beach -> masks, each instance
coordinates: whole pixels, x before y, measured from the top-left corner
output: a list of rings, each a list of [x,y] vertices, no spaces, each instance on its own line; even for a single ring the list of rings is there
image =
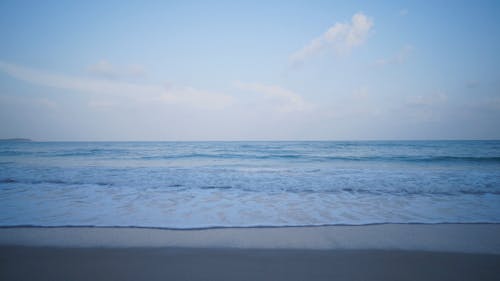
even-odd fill
[[[224,228],[189,230],[155,229],[148,228],[44,227],[17,227],[0,229],[0,279],[5,280],[219,280],[447,280],[497,280],[500,276],[500,224],[381,224],[360,226],[285,227],[267,228]]]
[[[193,281],[245,280],[297,280],[421,281],[500,280],[500,52],[500,1],[408,1],[200,1],[182,1],[0,1],[0,231],[0,281],[156,280]]]
[[[482,280],[500,280],[500,158],[498,141],[410,141],[306,142],[54,142],[2,143],[0,154],[0,280]]]

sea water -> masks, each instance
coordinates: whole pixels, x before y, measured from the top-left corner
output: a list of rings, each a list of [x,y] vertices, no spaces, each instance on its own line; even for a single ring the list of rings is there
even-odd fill
[[[392,223],[451,223],[500,222],[500,141],[341,141],[305,142],[0,142],[0,226],[32,225],[47,226],[126,226],[180,228],[317,225]]]

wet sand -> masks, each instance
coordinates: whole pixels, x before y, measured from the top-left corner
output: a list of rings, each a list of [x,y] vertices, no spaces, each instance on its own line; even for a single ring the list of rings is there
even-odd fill
[[[194,230],[172,230],[137,228],[82,228],[78,227],[52,228],[26,227],[22,228],[0,228],[0,280],[500,280],[500,224],[472,224],[390,225],[303,227],[269,228],[237,228]]]
[[[382,280],[386,281],[393,280],[500,280],[500,255],[387,250],[306,250],[262,249],[219,249],[197,248],[75,248],[7,246],[0,248],[0,280],[7,280]]]

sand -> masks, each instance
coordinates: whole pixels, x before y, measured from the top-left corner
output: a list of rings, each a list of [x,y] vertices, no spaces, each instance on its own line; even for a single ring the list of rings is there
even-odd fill
[[[500,254],[500,224],[382,224],[378,225],[348,226],[291,227],[257,228],[227,228],[192,230],[177,230],[142,228],[84,227],[26,227],[0,228],[0,245],[19,245],[69,247],[180,247],[213,248],[254,248],[277,249],[375,249],[416,250],[450,252],[485,253]]]
[[[240,228],[193,230],[170,230],[139,228],[41,228],[33,227],[0,229],[0,280],[500,280],[500,224],[468,224],[404,225],[390,224],[386,225],[266,228]]]
[[[443,253],[418,251],[350,250],[302,250],[226,249],[190,248],[86,248],[26,247],[0,247],[0,280],[7,280],[386,280],[500,280],[500,256],[484,254]]]

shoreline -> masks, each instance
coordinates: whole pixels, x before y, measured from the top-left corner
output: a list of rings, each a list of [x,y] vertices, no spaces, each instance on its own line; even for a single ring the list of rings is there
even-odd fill
[[[353,227],[358,227],[382,225],[500,225],[500,222],[480,221],[475,222],[389,222],[371,223],[351,224],[347,223],[331,224],[301,224],[293,225],[295,224],[285,225],[247,225],[237,226],[239,225],[231,226],[220,225],[193,227],[172,227],[129,225],[74,225],[70,224],[66,225],[43,225],[29,224],[7,225],[0,225],[0,229],[19,228],[115,228],[146,229],[182,231],[195,230],[228,229],[248,229],[257,228],[255,229],[264,228],[304,228],[327,227],[346,227],[344,226]]]
[[[462,224],[383,224],[361,225],[311,226],[213,228],[203,229],[172,229],[128,227],[0,227],[0,246],[75,247],[89,248],[94,247],[120,248],[139,247],[166,248],[226,248],[249,249],[305,249],[328,250],[394,250],[427,251],[495,254],[500,256],[500,224],[484,224],[480,223]]]
[[[447,280],[500,280],[500,224],[384,224],[382,225],[297,227],[274,228],[225,228],[197,230],[176,230],[141,228],[77,227],[28,227],[0,228],[0,280],[219,280],[361,280],[385,281],[416,280],[440,281]]]

